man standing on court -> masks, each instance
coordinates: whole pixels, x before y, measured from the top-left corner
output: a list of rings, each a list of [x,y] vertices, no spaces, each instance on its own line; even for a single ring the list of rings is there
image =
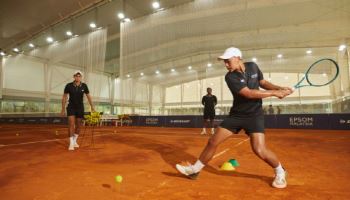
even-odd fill
[[[201,133],[201,135],[207,134],[206,133],[206,129],[208,126],[208,122],[209,124],[209,128],[211,128],[211,134],[214,134],[214,125],[215,111],[215,107],[217,103],[217,99],[215,95],[212,95],[212,90],[209,86],[207,89],[207,93],[206,95],[202,97],[202,103],[204,106],[204,116],[203,129]]]
[[[65,86],[64,93],[62,99],[62,106],[61,115],[65,117],[65,108],[68,96],[69,94],[69,101],[68,105],[66,109],[67,111],[69,130],[68,129],[69,135],[69,145],[68,150],[74,150],[74,148],[78,148],[77,139],[79,135],[80,131],[80,127],[84,116],[84,112],[83,95],[85,94],[91,107],[91,111],[93,112],[95,111],[92,102],[88,87],[85,83],[81,82],[82,77],[83,75],[81,71],[76,71],[73,75],[74,81],[69,83]]]

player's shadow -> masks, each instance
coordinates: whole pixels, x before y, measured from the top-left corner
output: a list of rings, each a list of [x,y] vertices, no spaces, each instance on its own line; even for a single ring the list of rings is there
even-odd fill
[[[225,171],[219,171],[211,166],[209,165],[208,165],[202,170],[221,176],[228,176],[234,178],[234,177],[247,178],[258,179],[268,184],[270,184],[273,180],[273,178],[271,177],[247,173],[234,171],[235,172]],[[173,177],[182,178],[188,178],[178,173],[168,172],[161,172],[165,175]]]
[[[177,139],[178,143],[175,145],[161,142],[140,136],[130,135],[132,136],[122,135],[117,135],[112,137],[116,142],[135,147],[141,149],[151,150],[159,153],[163,160],[172,167],[174,168],[177,163],[184,160],[194,161],[198,158],[184,151],[188,148],[184,145],[183,140]],[[259,179],[269,184],[271,183],[272,179],[271,177],[240,172],[235,171],[234,173],[225,171],[219,171],[213,167],[208,164],[203,170],[216,175],[234,177],[239,177]],[[177,173],[167,172],[161,172],[165,175],[174,177],[178,177],[187,178]],[[153,137],[157,137],[156,135]]]

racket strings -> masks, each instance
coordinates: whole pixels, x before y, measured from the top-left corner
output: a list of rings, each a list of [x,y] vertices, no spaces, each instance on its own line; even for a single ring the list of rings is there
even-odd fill
[[[311,67],[308,71],[306,75],[307,77],[307,81],[308,81],[310,85],[317,86],[321,86],[326,85],[333,81],[336,77],[338,73],[338,68],[335,63],[329,60],[324,60],[322,61],[317,63]]]

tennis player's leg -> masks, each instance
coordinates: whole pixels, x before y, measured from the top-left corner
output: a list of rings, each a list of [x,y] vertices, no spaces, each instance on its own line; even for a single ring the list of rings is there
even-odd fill
[[[219,145],[230,137],[232,136],[232,132],[230,130],[223,128],[219,127],[221,128],[218,128],[216,134],[210,137],[206,146],[200,155],[199,160],[201,163],[205,165],[211,160],[215,153],[217,148]]]
[[[271,167],[276,168],[280,163],[276,155],[270,150],[266,147],[265,142],[265,134],[263,133],[253,133],[249,134],[250,138],[251,146],[254,153],[261,159],[271,166]]]
[[[75,123],[75,131],[73,136],[74,146],[76,148],[80,147],[79,146],[77,142],[77,140],[81,130],[82,122],[84,115],[84,109],[85,108],[81,107],[80,108],[76,110],[75,115],[76,118]]]
[[[192,179],[196,179],[199,173],[204,167],[213,157],[218,146],[232,135],[232,132],[224,128],[218,128],[216,134],[212,135],[208,141],[207,145],[206,146],[200,155],[199,159],[198,159],[194,165],[189,165],[187,166],[178,164],[176,165],[176,169],[182,174]]]
[[[203,128],[201,134],[201,135],[205,135],[206,133],[206,129],[208,126],[208,122],[209,118],[207,114],[206,110],[204,110],[203,117]]]
[[[80,147],[79,146],[77,142],[78,137],[80,133],[82,124],[82,120],[81,116],[77,117],[76,116],[75,127],[75,132],[73,136],[74,143],[74,147],[76,148]]]
[[[214,125],[215,111],[213,111],[210,116],[209,121],[209,125],[211,129],[211,133],[212,135],[215,134]]]
[[[244,128],[246,132],[249,136],[252,149],[255,154],[273,168],[275,172],[275,178],[272,184],[273,187],[280,188],[284,188],[287,186],[286,177],[286,173],[276,155],[276,154],[266,147],[265,140],[264,119],[263,115],[259,116],[253,117],[251,119],[246,121]]]
[[[253,151],[257,156],[268,164],[274,169],[275,173],[275,178],[272,184],[273,187],[280,188],[285,188],[287,185],[286,177],[286,173],[276,155],[276,154],[266,147],[265,142],[265,137],[264,133],[252,133],[250,134],[250,138],[251,146]]]
[[[68,127],[69,137],[69,146],[68,150],[74,150],[74,138],[75,126],[76,120],[75,115],[71,115],[71,113],[69,112],[67,112],[68,116],[68,123],[69,129]]]

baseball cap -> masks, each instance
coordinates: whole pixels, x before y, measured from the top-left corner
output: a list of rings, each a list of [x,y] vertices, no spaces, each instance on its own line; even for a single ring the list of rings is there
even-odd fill
[[[83,74],[80,70],[76,70],[78,71],[75,71],[73,75],[76,76],[77,74],[81,74],[79,75],[83,76]]]
[[[242,58],[242,51],[241,53],[240,49],[233,47],[229,47],[231,48],[227,48],[224,53],[224,54],[218,57],[219,60],[228,59],[234,57],[238,57]]]

